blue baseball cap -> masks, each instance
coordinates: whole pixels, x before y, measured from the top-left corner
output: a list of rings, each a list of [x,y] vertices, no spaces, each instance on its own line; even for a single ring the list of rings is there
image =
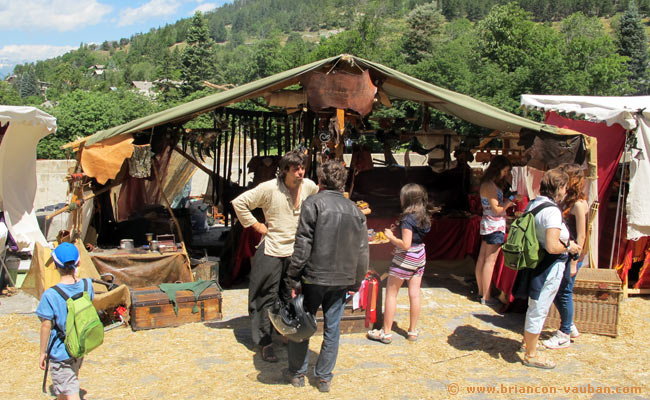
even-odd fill
[[[70,243],[65,242],[57,246],[51,254],[53,260],[57,268],[67,268],[72,269],[76,268],[79,262],[80,258],[78,249],[74,245]]]

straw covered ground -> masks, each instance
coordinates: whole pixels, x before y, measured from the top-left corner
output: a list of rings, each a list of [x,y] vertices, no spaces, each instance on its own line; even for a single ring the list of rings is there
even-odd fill
[[[550,351],[559,366],[552,371],[523,367],[518,349],[523,327],[523,314],[501,314],[470,299],[469,287],[462,278],[451,274],[429,272],[422,293],[421,336],[415,344],[396,334],[391,345],[368,341],[363,333],[342,335],[338,361],[329,397],[351,399],[442,399],[457,398],[480,399],[650,399],[650,382],[648,340],[650,321],[650,298],[632,297],[622,303],[618,338],[582,334],[569,349]],[[224,318],[220,322],[191,324],[175,328],[134,332],[127,328],[120,328],[107,332],[104,344],[86,357],[81,371],[80,382],[85,399],[276,399],[300,399],[329,396],[319,393],[313,384],[303,388],[294,388],[283,383],[281,371],[287,364],[286,347],[277,339],[279,364],[264,363],[252,344],[246,306],[247,290],[225,290],[223,297]],[[41,387],[42,371],[37,367],[39,322],[35,314],[0,314],[0,364],[3,372],[0,381],[0,399],[42,399]],[[401,289],[396,322],[400,328],[408,328],[408,300],[406,289]],[[311,339],[311,365],[315,360],[322,340],[320,336]],[[625,394],[599,394],[617,389]]]

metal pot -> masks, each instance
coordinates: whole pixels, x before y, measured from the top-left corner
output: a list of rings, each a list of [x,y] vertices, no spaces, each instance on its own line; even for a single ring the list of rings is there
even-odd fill
[[[120,242],[120,248],[125,249],[133,249],[134,247],[134,243],[133,239],[122,239]]]
[[[149,244],[150,251],[158,251],[159,249],[159,241],[155,240],[151,240],[153,241],[150,241],[150,246]]]

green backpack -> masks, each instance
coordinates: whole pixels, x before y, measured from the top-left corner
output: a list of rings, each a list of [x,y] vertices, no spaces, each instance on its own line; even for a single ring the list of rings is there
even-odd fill
[[[104,335],[104,328],[96,310],[92,303],[88,290],[88,280],[84,278],[84,291],[70,297],[60,288],[56,285],[52,287],[63,297],[66,302],[68,312],[66,322],[66,333],[61,336],[62,332],[58,332],[60,337],[64,342],[66,349],[70,356],[77,358],[82,357],[103,343]]]
[[[506,242],[503,244],[502,248],[504,259],[504,265],[514,270],[531,269],[535,269],[544,256],[544,249],[540,247],[536,232],[534,217],[541,210],[548,207],[555,207],[555,203],[545,202],[534,209],[525,213],[521,216],[515,219],[511,225]]]

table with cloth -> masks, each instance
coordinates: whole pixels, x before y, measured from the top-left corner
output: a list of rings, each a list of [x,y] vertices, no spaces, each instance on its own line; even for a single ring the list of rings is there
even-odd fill
[[[474,216],[467,218],[433,218],[430,231],[424,238],[427,260],[443,260],[462,259],[469,255],[476,258],[480,245],[479,227],[481,216]],[[370,247],[370,260],[392,260],[394,246],[388,243],[381,245],[374,245]],[[396,218],[373,217],[371,213],[367,219],[368,228],[380,232],[396,222]]]
[[[192,282],[193,278],[187,254],[182,247],[178,251],[165,253],[151,252],[139,248],[133,249],[106,249],[90,252],[89,255],[100,275],[110,273],[115,277],[115,283],[122,284],[135,288],[154,286],[164,283],[183,282]]]

